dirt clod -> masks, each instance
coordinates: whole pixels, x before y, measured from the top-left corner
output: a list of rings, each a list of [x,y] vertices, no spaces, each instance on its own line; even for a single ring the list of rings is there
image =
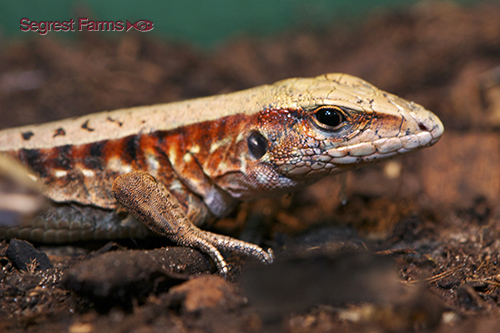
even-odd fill
[[[32,272],[39,270],[45,270],[53,267],[52,263],[45,253],[39,251],[33,247],[33,245],[26,241],[14,239],[10,241],[10,242],[6,252],[6,256],[11,260],[15,267],[20,270]]]

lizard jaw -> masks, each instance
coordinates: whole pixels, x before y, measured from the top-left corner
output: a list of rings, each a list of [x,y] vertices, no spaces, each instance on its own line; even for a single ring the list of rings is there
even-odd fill
[[[438,142],[444,131],[444,126],[437,116],[416,103],[408,102],[393,95],[387,94],[386,97],[396,110],[372,110],[376,115],[370,123],[369,127],[358,133],[350,139],[338,145],[324,149],[318,148],[303,148],[298,150],[298,154],[302,156],[299,163],[281,165],[280,169],[287,176],[293,178],[299,177],[316,178],[326,173],[334,174],[366,164],[377,162],[385,159],[433,145]],[[392,122],[394,126],[387,126],[387,122]]]

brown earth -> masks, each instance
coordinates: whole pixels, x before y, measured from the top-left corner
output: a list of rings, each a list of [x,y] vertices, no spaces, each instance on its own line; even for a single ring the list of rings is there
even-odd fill
[[[26,271],[19,271],[5,254],[10,242],[0,242],[0,331],[139,332],[164,331],[274,331],[278,329],[293,332],[403,332],[422,329],[431,332],[496,332],[500,326],[500,203],[500,5],[488,5],[465,8],[450,4],[425,2],[408,11],[381,14],[360,25],[344,22],[322,32],[295,31],[265,39],[237,38],[207,56],[184,45],[170,44],[131,33],[116,42],[84,33],[77,42],[65,43],[45,37],[2,45],[0,56],[0,128],[48,121],[93,112],[223,93],[297,76],[313,76],[329,72],[344,72],[359,76],[385,90],[417,102],[436,112],[447,128],[442,139],[435,147],[348,174],[347,205],[340,205],[338,180],[333,177],[287,197],[242,205],[234,215],[215,224],[212,230],[273,247],[279,255],[276,265],[255,266],[234,254],[227,259],[232,268],[228,281],[207,273],[213,269],[208,259],[197,251],[173,247],[160,249],[162,241],[132,241],[104,244],[82,244],[63,246],[36,246],[48,255],[53,267],[42,271],[29,264]]]

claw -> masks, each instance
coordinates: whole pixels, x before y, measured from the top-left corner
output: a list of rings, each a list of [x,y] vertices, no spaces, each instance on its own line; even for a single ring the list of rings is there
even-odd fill
[[[223,265],[223,267],[219,269],[218,274],[222,276],[225,279],[227,279],[227,276],[229,272],[229,270],[226,264],[224,267]]]
[[[263,263],[267,264],[272,264],[275,258],[274,255],[274,253],[270,247],[267,251],[268,257],[266,258],[266,262]]]

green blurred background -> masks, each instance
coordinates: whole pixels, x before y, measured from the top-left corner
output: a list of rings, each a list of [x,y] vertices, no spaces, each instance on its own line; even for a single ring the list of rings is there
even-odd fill
[[[69,0],[46,1],[26,0],[10,1],[2,0],[0,4],[0,32],[3,36],[11,38],[32,36],[36,32],[21,32],[20,27],[20,18],[27,18],[32,21],[64,21],[81,17],[87,17],[92,20],[128,20],[132,22],[143,19],[154,21],[154,30],[148,34],[164,37],[173,40],[190,43],[202,47],[211,47],[229,38],[242,35],[251,36],[261,36],[289,29],[316,29],[331,25],[337,21],[355,24],[371,11],[384,9],[410,6],[419,1],[412,0],[359,0],[355,1],[341,0],[336,1],[322,0],[254,0],[250,1],[236,0],[145,0],[141,1],[127,0],[112,0],[108,1],[96,0],[77,1]],[[74,38],[78,33],[49,32],[48,36],[67,37]],[[454,2],[465,4],[477,2],[473,0],[455,0]],[[125,32],[114,32],[107,35],[118,37]]]

